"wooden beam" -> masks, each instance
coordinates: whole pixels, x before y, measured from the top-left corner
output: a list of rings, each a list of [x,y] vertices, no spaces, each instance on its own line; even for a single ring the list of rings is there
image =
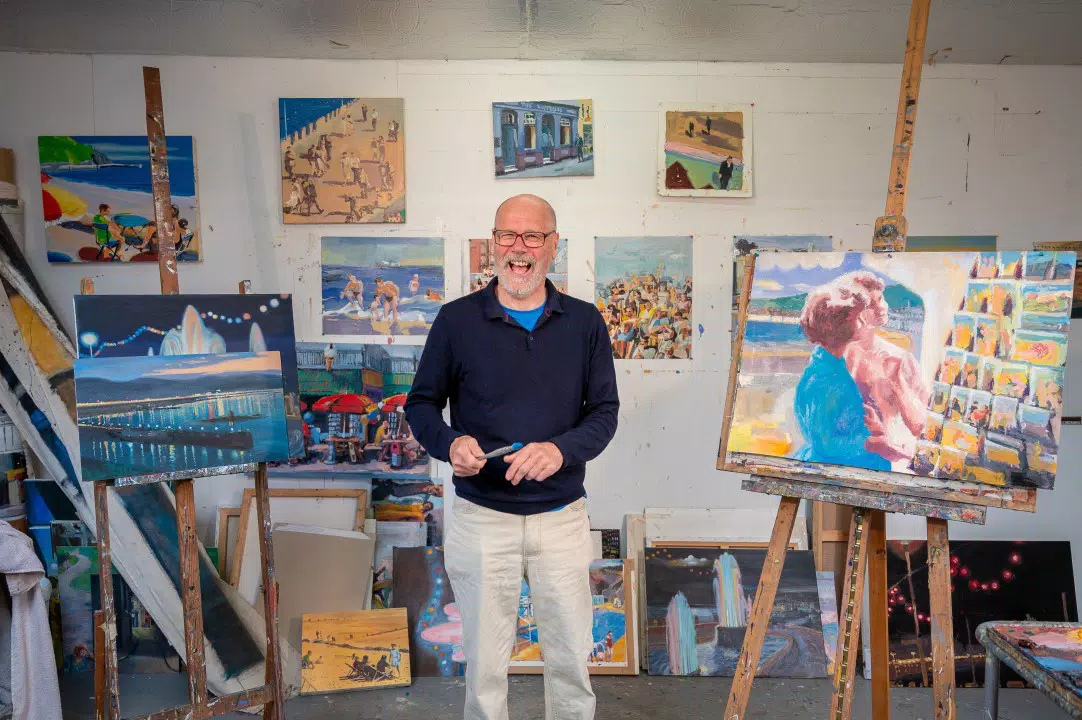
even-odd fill
[[[144,88],[146,108],[146,124],[150,158],[153,199],[158,245],[160,286],[162,294],[176,294],[180,293],[176,256],[176,221],[173,217],[167,155],[160,73],[159,68],[143,67]]]
[[[260,462],[255,474],[255,500],[259,530],[258,534],[260,548],[265,621],[267,642],[265,662],[265,682],[271,693],[271,699],[264,705],[263,720],[284,720],[284,695],[279,654],[280,647],[279,642],[278,600],[279,588],[275,574],[272,537],[272,528],[270,510],[266,462]]]
[[[750,255],[745,258],[745,264],[742,289],[739,301],[738,318],[738,327],[734,331],[722,431],[716,469],[723,470],[728,470],[727,450],[733,415],[737,381],[739,370],[739,359],[741,355],[747,320],[747,311],[754,274],[755,262],[755,255]]]
[[[198,720],[249,709],[263,705],[271,699],[271,691],[266,685],[242,692],[212,699],[201,706],[187,705],[164,710],[138,717],[132,720]]]
[[[867,512],[866,522],[868,531],[868,569],[870,624],[869,629],[870,635],[872,678],[872,720],[890,720],[890,697],[887,572],[885,513],[873,510]]]
[[[854,509],[850,525],[850,538],[845,569],[843,594],[839,601],[839,632],[834,674],[834,684],[830,720],[850,720],[853,695],[857,653],[860,642],[860,621],[864,587],[867,551],[866,524],[866,510],[858,507]]]
[[[198,706],[205,704],[207,699],[205,656],[200,580],[199,576],[200,556],[194,513],[194,488],[192,479],[184,479],[176,482],[175,491],[177,510],[181,595],[184,616],[186,660],[189,682],[189,694],[191,705]]]
[[[108,491],[113,481],[99,481],[94,483],[94,496],[98,542],[100,600],[101,604],[104,666],[103,670],[105,687],[104,698],[104,711],[106,720],[120,720],[118,670],[116,648],[116,620],[113,588],[109,525]]]
[[[950,555],[946,520],[928,518],[928,555],[930,598],[932,621],[932,670],[934,693],[934,720],[955,720],[956,714],[954,643],[951,603]]]
[[[743,718],[746,710],[780,579],[800,500],[794,497],[782,497],[766,554],[754,602],[747,623],[746,633],[724,715],[725,720],[739,720]]]
[[[104,647],[105,643],[104,618],[104,613],[100,610],[94,612],[93,618],[94,626],[94,659],[95,663],[94,674],[95,720],[105,720],[105,697],[106,693],[105,672],[105,656]]]

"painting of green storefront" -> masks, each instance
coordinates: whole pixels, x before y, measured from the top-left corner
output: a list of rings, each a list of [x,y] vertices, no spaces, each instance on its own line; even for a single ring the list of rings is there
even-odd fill
[[[496,178],[525,177],[593,176],[594,172],[593,161],[593,116],[592,101],[587,99],[566,101],[493,103],[493,125],[495,172]]]

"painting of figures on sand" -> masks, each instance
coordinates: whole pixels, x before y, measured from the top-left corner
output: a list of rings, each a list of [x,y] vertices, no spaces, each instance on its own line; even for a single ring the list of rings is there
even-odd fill
[[[324,334],[353,335],[427,335],[434,319],[445,299],[443,238],[323,237],[322,242],[322,328]]]
[[[649,674],[667,675],[734,676],[767,550],[694,548],[646,548],[647,653]],[[827,677],[827,667],[817,583],[812,551],[788,551],[757,669],[759,677]]]
[[[1074,253],[971,252],[878,254],[843,253],[763,254],[757,257],[735,397],[730,399],[729,460],[744,468],[779,457],[800,461],[799,469],[820,463],[895,474],[876,478],[912,488],[911,495],[949,488],[972,497],[1014,501],[1013,489],[1052,488],[1057,468],[1069,315],[1075,260]],[[1017,496],[1031,502],[1031,491]]]
[[[632,586],[636,576],[629,565],[634,561],[614,560],[594,560],[590,567],[590,581],[593,600],[593,643],[588,662],[588,669],[591,674],[638,674],[638,653],[635,640],[637,621],[632,605],[637,594]],[[539,627],[536,620],[528,582],[523,579],[520,597],[517,631],[511,662],[511,673],[542,673],[544,666],[539,636]]]
[[[296,343],[296,353],[304,454],[289,463],[271,469],[272,475],[335,476],[343,475],[428,477],[430,459],[413,435],[405,418],[403,407],[423,346],[325,343]]]
[[[411,681],[409,642],[407,614],[403,607],[377,610],[303,615],[302,622],[301,694],[321,693],[389,687],[408,686]]]
[[[366,99],[362,98],[281,98],[279,102],[283,222],[287,224],[402,223],[406,222],[404,106],[401,98]]]
[[[493,134],[495,153],[495,178],[593,176],[594,172],[593,106],[590,99],[583,100],[493,103]]]
[[[961,541],[950,542],[951,605],[956,681],[959,687],[980,687],[984,685],[985,653],[977,637],[977,628],[984,622],[1032,620],[1050,622],[1074,622],[1078,619],[1070,541]],[[932,682],[931,608],[929,594],[927,541],[891,541],[887,543],[889,662],[890,681],[893,685],[930,687]],[[1001,683],[1018,682],[1021,678],[1008,668],[1002,667]]]
[[[155,356],[78,359],[75,363],[77,410],[83,482],[151,475],[156,480],[233,472],[227,468],[263,461],[285,461],[288,457],[281,365],[278,352],[217,355]]]
[[[456,604],[453,589],[446,573],[442,547],[394,548],[393,596],[396,607],[406,608],[409,620],[412,677],[435,677],[460,676],[464,674],[465,663],[461,617]]]
[[[152,355],[187,355],[277,351],[281,359],[290,453],[291,458],[303,454],[303,444],[294,334],[292,298],[287,294],[222,294],[218,295],[76,295],[74,299],[78,355],[84,358],[134,357]]]
[[[466,292],[470,293],[484,288],[496,276],[495,257],[492,251],[492,239],[469,239],[468,254],[468,271]],[[567,238],[559,237],[556,254],[546,276],[560,292],[567,293],[568,289],[567,280],[568,256]]]
[[[746,197],[752,196],[752,106],[705,105],[698,108],[663,105],[660,117],[660,133],[664,140],[660,151],[658,175],[659,194],[666,196]]]
[[[47,253],[49,262],[157,262],[159,239],[153,204],[148,140],[146,136],[40,136],[38,142]],[[166,145],[172,207],[172,219],[177,261],[196,262],[203,257],[196,193],[196,177],[193,140],[190,136],[167,136]]]
[[[597,237],[595,243],[596,304],[606,323],[615,359],[690,359],[692,351],[692,237]]]

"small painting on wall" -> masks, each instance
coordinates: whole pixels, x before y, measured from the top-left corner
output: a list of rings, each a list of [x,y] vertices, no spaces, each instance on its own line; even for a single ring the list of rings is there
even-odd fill
[[[702,105],[698,107],[683,105],[662,105],[660,117],[660,134],[663,139],[660,150],[658,174],[659,195],[669,196],[734,197],[749,197],[753,194],[752,137],[752,105]]]
[[[522,102],[497,102],[492,105],[493,139],[496,178],[592,176],[594,172],[594,160],[593,105],[591,99],[578,100]]]

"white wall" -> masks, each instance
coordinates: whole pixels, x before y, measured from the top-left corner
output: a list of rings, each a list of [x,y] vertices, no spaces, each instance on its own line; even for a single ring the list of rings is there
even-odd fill
[[[71,298],[84,274],[96,277],[98,293],[157,293],[157,268],[95,265],[48,266],[37,191],[36,136],[52,134],[144,134],[142,64],[161,67],[167,132],[195,136],[206,261],[180,269],[185,292],[234,292],[239,279],[252,279],[255,292],[293,292],[298,340],[319,340],[320,234],[441,235],[447,239],[447,288],[451,298],[461,293],[462,243],[487,232],[495,206],[509,194],[528,191],[548,197],[558,212],[561,233],[570,239],[570,292],[590,299],[594,235],[695,234],[695,324],[703,324],[691,361],[617,363],[622,404],[618,435],[607,451],[589,466],[587,484],[595,527],[618,527],[624,514],[647,506],[772,507],[776,498],[741,492],[738,477],[714,470],[729,357],[730,252],[733,234],[830,233],[845,249],[866,249],[884,203],[900,66],[569,62],[409,62],[0,54],[0,146],[15,147],[21,191],[27,202],[27,253],[39,277],[71,328]],[[907,212],[911,234],[999,233],[1001,248],[1027,249],[1034,240],[1079,239],[1077,208],[1082,188],[1082,68],[942,65],[925,69]],[[409,222],[405,227],[283,226],[280,213],[277,102],[279,96],[396,96],[405,98]],[[755,198],[741,200],[662,198],[655,193],[658,102],[752,102],[755,107]],[[493,100],[593,98],[596,112],[596,176],[591,178],[494,180],[489,106]],[[1082,539],[1082,488],[1073,471],[1082,456],[1082,428],[1066,427],[1057,490],[1041,493],[1036,515],[992,510],[987,527],[954,525],[954,538]],[[215,506],[240,501],[241,480],[204,480],[197,482],[198,520],[207,540]],[[918,518],[892,517],[888,527],[893,537],[923,537],[924,523]]]

